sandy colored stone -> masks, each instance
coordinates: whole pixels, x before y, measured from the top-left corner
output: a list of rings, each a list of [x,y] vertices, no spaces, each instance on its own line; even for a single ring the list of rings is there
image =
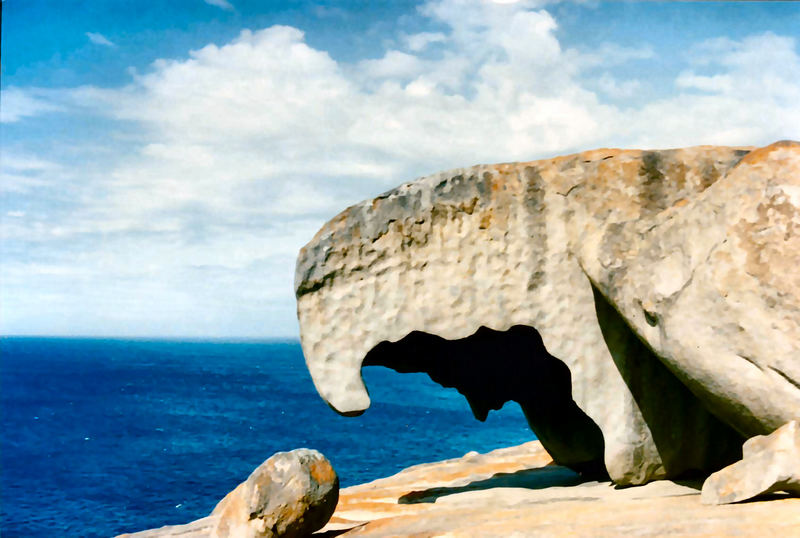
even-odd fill
[[[751,152],[706,190],[679,206],[666,209],[650,222],[628,221],[612,228],[597,228],[594,222],[575,220],[575,233],[582,232],[591,240],[577,244],[576,254],[589,277],[657,356],[693,391],[708,409],[746,437],[769,433],[789,421],[800,418],[800,143],[780,142]]]
[[[748,440],[743,446],[743,459],[713,474],[704,481],[702,492],[702,501],[707,504],[724,504],[744,501],[763,494],[775,492],[787,492],[800,496],[800,426],[797,421],[791,421],[767,436],[757,436]]]
[[[723,536],[797,536],[800,528],[800,499],[782,498],[770,501],[726,506],[706,506],[701,503],[697,485],[663,480],[642,486],[619,489],[609,482],[584,481],[572,471],[555,465],[537,441],[480,455],[472,453],[461,458],[413,467],[388,478],[342,490],[336,511],[328,524],[317,535],[378,537],[401,536],[546,536],[662,536],[667,535],[712,537]]]
[[[306,536],[325,525],[337,504],[339,487],[338,478],[329,461],[318,451],[307,449],[297,449],[292,451],[276,453],[254,470],[248,478],[222,499],[208,517],[183,525],[175,525],[121,536],[131,538],[157,538],[161,537],[204,538],[297,538]]]
[[[618,484],[640,484],[697,470],[709,473],[737,459],[743,439],[775,428],[800,414],[798,270],[797,144],[781,143],[754,151],[750,148],[702,147],[660,151],[602,149],[542,161],[476,166],[424,177],[346,210],[326,224],[299,254],[295,281],[302,343],[309,370],[320,395],[341,414],[358,415],[370,405],[360,372],[365,360],[404,371],[423,371],[464,393],[479,418],[498,406],[498,389],[484,395],[463,376],[444,376],[459,369],[454,357],[447,357],[447,368],[438,368],[441,352],[426,354],[422,343],[474,339],[468,349],[517,327],[534,328],[541,344],[530,339],[533,365],[563,363],[570,374],[563,396],[548,415],[545,402],[528,402],[530,425],[556,461],[579,468],[598,459]],[[485,361],[464,361],[493,385],[503,385],[502,372],[491,371],[498,354],[488,353]],[[574,403],[567,413],[576,427],[558,429],[559,411]],[[525,396],[516,391],[505,396],[516,401]]]

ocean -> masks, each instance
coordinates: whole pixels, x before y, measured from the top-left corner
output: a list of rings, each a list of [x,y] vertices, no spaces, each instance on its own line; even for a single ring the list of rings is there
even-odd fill
[[[442,388],[423,374],[400,374],[382,367],[365,367],[363,373],[373,404],[360,418],[339,417],[317,395],[305,366],[300,344],[295,341],[231,341],[87,339],[3,337],[0,341],[0,416],[2,421],[0,453],[0,534],[4,537],[107,536],[193,520],[207,515],[216,503],[272,453],[303,447],[318,449],[331,460],[343,487],[387,476],[411,465],[460,456],[471,450],[482,452],[535,439],[517,404],[509,403],[482,423],[473,418],[466,400],[453,389]]]

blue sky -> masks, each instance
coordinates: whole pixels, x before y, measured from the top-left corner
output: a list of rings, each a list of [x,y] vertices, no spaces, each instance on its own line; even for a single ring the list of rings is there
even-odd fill
[[[800,134],[800,5],[786,2],[568,2],[463,0],[314,2],[302,1],[189,0],[168,2],[4,0],[0,92],[0,334],[238,337],[294,336],[297,332],[292,281],[296,252],[325,221],[348,205],[424,174],[474,163],[533,159],[598,147],[675,147],[696,144],[761,145]]]

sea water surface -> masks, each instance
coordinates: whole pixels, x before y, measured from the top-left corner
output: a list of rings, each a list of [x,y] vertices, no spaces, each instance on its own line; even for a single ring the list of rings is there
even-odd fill
[[[0,533],[3,537],[66,536],[107,536],[170,524],[183,523],[207,515],[216,503],[272,453],[303,447],[317,448],[332,461],[343,487],[390,475],[410,465],[461,456],[471,450],[486,451],[535,439],[517,404],[510,403],[482,424],[474,419],[462,395],[433,383],[425,374],[402,374],[380,367],[363,368],[373,405],[360,418],[339,417],[317,395],[306,369],[300,345],[295,341],[202,341],[30,338],[0,338],[1,464]]]

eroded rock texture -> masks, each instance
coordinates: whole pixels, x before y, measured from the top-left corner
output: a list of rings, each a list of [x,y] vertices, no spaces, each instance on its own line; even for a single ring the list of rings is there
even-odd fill
[[[326,224],[298,255],[296,287],[302,344],[310,373],[321,396],[342,414],[361,414],[370,404],[360,373],[362,364],[379,364],[403,371],[424,371],[444,385],[457,387],[469,400],[478,419],[507,400],[519,401],[539,438],[557,462],[585,470],[603,467],[617,484],[636,484],[690,472],[715,470],[738,458],[743,437],[770,431],[800,414],[800,215],[800,147],[795,143],[779,143],[753,152],[750,148],[700,147],[666,151],[600,150],[535,162],[477,166],[436,174],[404,185],[373,200],[353,206]]]
[[[747,437],[769,433],[787,422],[800,417],[800,143],[782,142],[750,152],[721,179],[683,205],[662,211],[649,224],[632,221],[594,233],[592,240],[577,245],[582,266],[604,295],[608,297],[630,325],[658,356],[714,413]]]

